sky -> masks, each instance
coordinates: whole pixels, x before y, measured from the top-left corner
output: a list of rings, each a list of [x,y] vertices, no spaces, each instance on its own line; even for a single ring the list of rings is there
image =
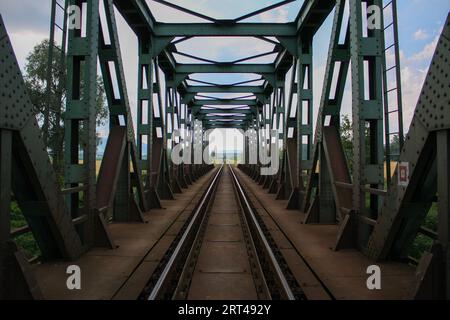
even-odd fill
[[[450,10],[450,0],[398,0],[398,11],[403,97],[404,120],[405,132],[409,126],[440,32]],[[0,12],[7,28],[20,66],[23,70],[27,56],[34,46],[48,37],[51,0],[0,0]],[[220,40],[208,38],[196,38],[179,44],[177,50],[218,61],[229,61],[271,50],[272,46],[263,41],[249,38],[221,38]],[[268,5],[278,2],[273,0],[170,0],[176,4],[182,5],[194,11],[219,19],[228,19],[235,18]],[[121,43],[127,88],[135,122],[137,94],[137,39],[120,15],[116,11],[116,18],[118,22],[119,38]],[[314,43],[314,92],[315,120],[320,100],[333,15],[331,14],[315,36]],[[290,4],[262,14],[244,22],[286,22],[294,20],[304,0],[297,0]],[[198,18],[193,17],[149,0],[146,0],[157,20],[165,22],[203,22]],[[258,76],[194,75],[195,79],[225,83],[256,78]],[[351,111],[351,103],[350,85],[347,84],[342,112],[348,115]],[[234,149],[233,142],[238,135],[230,132],[224,135],[232,137],[225,145],[227,149]],[[249,61],[256,63],[270,62],[268,57]],[[180,62],[195,62],[189,59],[177,56]],[[107,136],[107,127],[100,129],[102,135]],[[224,146],[219,142],[219,149]]]

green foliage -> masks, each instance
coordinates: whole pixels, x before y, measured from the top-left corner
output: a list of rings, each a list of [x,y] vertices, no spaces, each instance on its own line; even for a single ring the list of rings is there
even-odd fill
[[[47,70],[49,50],[49,40],[44,40],[33,48],[27,57],[25,68],[25,83],[38,120],[40,124],[45,124],[46,113],[46,109],[50,107],[48,115],[49,122],[47,146],[51,153],[55,170],[59,176],[63,175],[62,171],[63,165],[64,125],[63,121],[64,117],[66,96],[66,72],[63,61],[61,59],[60,51],[56,46],[52,46],[53,50],[53,60],[52,64],[53,80],[50,87],[50,96],[47,95]],[[97,119],[97,126],[104,125],[108,116],[108,109],[106,104],[105,89],[101,77],[97,77],[97,95],[96,99]]]
[[[433,240],[425,235],[418,234],[413,243],[408,254],[412,257],[417,260],[419,260],[423,253],[429,251],[433,244]],[[434,202],[431,208],[427,215],[423,224],[423,227],[433,231],[437,230],[438,215],[437,204]]]
[[[346,156],[349,168],[351,174],[353,170],[353,158],[354,154],[353,147],[353,128],[351,120],[348,115],[344,115],[341,120],[340,133],[343,149]],[[423,254],[423,253],[430,250],[433,243],[433,240],[426,236],[421,234],[418,234],[410,248],[409,255],[418,261]],[[437,226],[438,212],[436,203],[434,203],[427,215],[423,224],[423,227],[432,230],[437,230]],[[400,140],[398,135],[393,135],[390,146],[391,146],[391,154],[400,154]],[[366,194],[366,206],[370,206],[370,198],[369,194]],[[369,137],[369,132],[366,128],[366,137]],[[396,161],[396,157],[392,157],[391,160]],[[366,139],[367,143],[370,139]]]
[[[423,253],[428,251],[432,248],[433,240],[421,234],[418,234],[413,243],[410,249],[409,254],[413,259],[419,260],[423,254]]]
[[[52,82],[50,86],[50,96],[47,95],[47,72],[49,49],[49,40],[45,40],[35,46],[26,59],[24,80],[33,106],[36,117],[40,125],[45,124],[45,118],[47,114],[46,109],[50,106],[48,114],[49,126],[48,131],[47,148],[51,152],[53,164],[57,175],[58,182],[63,185],[64,181],[62,170],[63,166],[64,125],[63,121],[64,117],[66,96],[66,71],[61,57],[60,50],[53,46],[53,52],[52,71],[53,73]],[[98,126],[104,125],[108,116],[108,109],[106,103],[105,90],[102,80],[99,76],[97,79],[97,87],[96,108],[97,114],[96,121]],[[16,243],[25,250],[29,258],[40,255],[40,251],[32,233],[30,232],[15,238]],[[26,226],[27,222],[20,209],[16,201],[11,202],[11,226],[12,230]]]
[[[17,203],[18,202],[13,201],[12,203],[11,201],[11,228],[14,229],[22,227],[27,225],[27,224]]]
[[[353,170],[353,153],[354,155],[353,148],[353,129],[351,121],[348,115],[343,115],[342,118],[340,129],[340,133],[342,145],[347,161],[349,167],[349,171],[352,172]]]
[[[35,256],[39,256],[41,253],[32,233],[31,233],[24,234],[20,236],[15,238],[16,243],[25,250],[25,252],[30,259]],[[27,222],[22,213],[16,201],[11,202],[11,229],[15,229],[23,227],[27,225]]]
[[[353,144],[354,140],[353,133],[353,125],[351,120],[348,115],[343,115],[341,120],[340,129],[340,133],[342,145],[347,161],[350,174],[352,174],[353,170],[354,150]],[[366,125],[365,132],[365,136],[366,150],[369,150],[370,142],[370,129]],[[366,157],[370,157],[370,153],[366,152]]]
[[[401,150],[400,149],[400,136],[397,134],[396,134],[392,136],[390,143],[390,147],[391,161],[398,161],[399,155]]]

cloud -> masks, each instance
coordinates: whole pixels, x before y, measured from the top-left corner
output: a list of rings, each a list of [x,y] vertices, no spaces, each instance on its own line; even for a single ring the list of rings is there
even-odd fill
[[[424,46],[424,48],[420,51],[416,53],[411,57],[409,58],[411,61],[422,62],[426,60],[430,60],[433,55],[440,36],[441,35],[437,35],[431,42]]]
[[[252,56],[256,54],[273,51],[274,45],[262,40],[257,39],[250,37],[222,37],[218,38],[198,37],[183,42],[177,45],[177,48],[182,52],[191,54],[200,57],[208,59],[226,62],[233,61],[231,60]],[[178,61],[185,63],[191,62],[193,61],[185,61],[177,58]],[[267,62],[273,62],[273,56],[271,61],[264,61]]]
[[[8,32],[28,32],[32,30],[38,33],[44,33],[48,34],[50,25],[50,5],[51,1],[21,0],[19,1],[0,1],[0,12],[7,28]]]
[[[402,75],[403,105],[403,116],[405,128],[405,133],[413,117],[415,109],[419,95],[422,90],[423,85],[426,74],[425,70],[418,69],[408,64],[402,68],[401,77]]]
[[[22,1],[0,1],[0,12],[11,41],[20,67],[23,71],[27,56],[34,47],[36,45],[48,37],[50,24],[50,1],[20,0]]]
[[[19,63],[22,68],[25,62],[25,58],[35,45],[48,37],[49,19],[49,1],[44,6],[39,2],[30,0],[20,1],[0,1],[0,8],[11,38]],[[405,128],[410,123],[426,74],[431,59],[438,41],[438,35],[431,39],[434,33],[428,33],[425,29],[420,28],[412,35],[415,40],[431,40],[421,49],[407,56],[401,51],[402,80]],[[231,60],[235,57],[248,56],[270,50],[268,43],[258,40],[250,40],[250,38],[196,38],[180,44],[184,51],[219,60]],[[116,13],[123,57],[125,76],[134,123],[136,123],[137,79],[137,41],[134,34],[120,15]],[[329,36],[331,29],[331,17],[316,37],[315,45],[314,70],[314,121],[316,121],[316,116],[320,101],[324,75]],[[202,13],[217,17],[222,17],[235,9],[230,6],[225,6],[222,2],[218,4],[205,0],[192,1],[186,0],[186,3],[192,3],[194,9],[202,8]],[[263,22],[286,22],[292,13],[288,6],[263,13],[251,20]],[[178,23],[180,19],[186,22],[199,22],[198,18],[178,12],[161,5],[156,12],[160,20],[175,19]],[[345,93],[342,113],[351,113],[351,86],[347,85]],[[211,79],[222,78],[226,82],[233,82],[234,77],[244,77],[239,75],[228,76],[224,75],[210,75]],[[393,63],[393,56],[388,54],[388,64]],[[207,80],[207,75],[202,75],[202,80]],[[185,3],[178,1],[181,5]],[[244,11],[244,7],[239,10]]]
[[[422,29],[418,29],[413,35],[414,39],[417,40],[424,40],[429,38],[429,34],[424,30]]]
[[[282,7],[273,10],[265,12],[260,15],[261,22],[284,23],[289,20],[289,13],[287,9]]]
[[[402,91],[405,132],[411,122],[418,99],[421,92],[428,69],[440,36],[440,31],[439,34],[434,37],[432,41],[425,45],[422,50],[413,54],[410,56],[406,56],[402,50],[401,52],[401,65]]]
[[[30,52],[33,50],[34,46],[46,39],[48,39],[48,34],[46,33],[35,32],[31,30],[19,30],[17,31],[9,32],[9,36],[17,59],[19,66],[23,71],[26,63],[26,59]]]

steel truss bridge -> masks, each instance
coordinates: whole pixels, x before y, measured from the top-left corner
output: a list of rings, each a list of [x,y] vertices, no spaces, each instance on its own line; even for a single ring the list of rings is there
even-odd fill
[[[55,27],[62,31],[61,61],[67,70],[64,121],[64,188],[60,187],[46,147],[49,124],[37,122],[5,25],[0,20],[0,298],[5,299],[207,299],[450,299],[450,129],[449,94],[450,19],[444,26],[407,135],[403,134],[402,99],[396,1],[368,0],[305,0],[295,20],[288,23],[256,23],[247,21],[260,14],[293,2],[287,0],[233,19],[216,19],[163,0],[152,1],[202,20],[198,23],[170,23],[157,21],[145,0],[52,0],[50,44],[56,41]],[[185,143],[184,153],[198,145],[208,149],[206,130],[222,128],[253,129],[259,134],[245,137],[246,163],[237,167],[202,164],[175,164],[170,161],[171,151],[180,143]],[[202,47],[196,56],[178,49],[180,43],[199,37],[253,37],[272,46],[273,50],[233,61],[214,61],[202,57]],[[122,58],[127,49],[119,40],[116,17],[119,12],[138,39],[137,123],[133,123]],[[331,14],[333,18],[323,88],[318,111],[313,108],[313,45],[316,33]],[[96,84],[98,67],[101,71],[109,112],[110,131],[100,170],[96,173]],[[279,172],[272,176],[261,176],[262,163],[249,164],[248,152],[253,145],[271,145],[269,132],[276,129],[282,147]],[[353,131],[353,153],[350,159],[345,153],[340,133],[345,83],[350,82]],[[199,74],[252,74],[251,80],[225,84],[209,82],[195,77]],[[77,264],[83,271],[83,290],[66,289],[66,267]],[[28,258],[14,239],[31,232],[41,254]],[[67,8],[76,5],[83,9],[83,28],[74,29],[67,26]],[[410,257],[410,249],[418,235],[429,238],[432,245],[418,260]],[[367,289],[368,266],[380,266],[383,287],[379,290]],[[16,201],[28,225],[11,229],[11,202]],[[432,205],[437,207],[437,230],[425,229],[424,222]],[[381,22],[377,28],[368,27],[368,7],[379,8]],[[251,62],[267,56],[275,56],[271,63]],[[182,129],[182,139],[174,136],[174,129]],[[398,155],[392,143],[395,136],[399,142]],[[49,67],[48,84],[56,74]],[[196,63],[180,63],[181,56]],[[65,18],[58,22],[58,10],[62,11]]]

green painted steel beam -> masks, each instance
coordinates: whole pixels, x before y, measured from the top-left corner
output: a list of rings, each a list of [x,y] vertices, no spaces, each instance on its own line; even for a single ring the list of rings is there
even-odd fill
[[[198,119],[210,121],[223,120],[250,120],[252,117],[248,115],[246,116],[233,115],[225,116],[213,116],[201,115],[197,117]]]
[[[262,86],[189,86],[185,89],[187,89],[187,93],[246,93],[263,94],[265,90]]]
[[[295,36],[297,32],[296,27],[294,23],[236,23],[229,24],[227,23],[220,24],[202,23],[157,23],[154,28],[154,32],[156,36],[170,36],[179,37],[202,36],[206,36],[210,37],[217,36],[229,36],[238,37],[277,36]]]
[[[220,21],[216,24],[212,23],[158,23],[153,16],[145,0],[114,0],[114,3],[118,10],[136,34],[141,35],[151,32],[157,37],[222,36],[260,37],[264,36],[283,37],[295,37],[299,31],[303,32],[308,31],[313,34],[317,31],[334,8],[335,2],[327,0],[306,0],[303,4],[301,9],[294,23],[234,23],[231,21]]]
[[[192,104],[192,105],[197,106],[223,106],[221,105],[227,106],[225,105],[234,106],[256,106],[258,101],[254,100],[243,100],[223,99],[218,99],[216,100],[194,100]]]
[[[223,109],[225,110],[217,109],[206,110],[208,109],[203,109],[199,111],[198,110],[198,114],[252,114],[253,112],[252,110],[248,109],[240,110],[242,109]]]
[[[156,22],[145,0],[114,0],[114,5],[130,27],[137,35],[147,34],[153,31]]]
[[[211,126],[218,126],[216,125],[224,126],[222,125],[229,126],[242,126],[246,125],[246,122],[244,121],[207,121],[207,123]]]
[[[317,31],[324,22],[328,16],[332,11],[336,3],[335,1],[325,0],[305,0],[296,19],[297,29],[299,31],[308,32],[311,36]]]
[[[218,64],[176,64],[176,73],[186,74],[201,73],[244,73],[267,74],[272,74],[276,71],[273,64],[235,64],[222,63]]]
[[[312,169],[320,165],[319,175],[317,176],[314,171],[309,171],[305,195],[303,201],[302,208],[305,212],[309,208],[315,195],[313,191],[317,186],[323,195],[320,202],[318,214],[313,219],[320,222],[335,221],[336,217],[336,211],[334,207],[333,188],[330,182],[330,175],[326,161],[320,161],[320,159],[325,157],[322,141],[322,130],[324,126],[326,117],[331,116],[330,123],[335,124],[340,124],[340,115],[345,86],[350,62],[349,29],[347,32],[345,39],[347,39],[344,44],[339,45],[339,38],[343,23],[344,11],[345,8],[343,0],[336,1],[336,7],[333,22],[329,47],[323,87],[318,113],[314,140],[314,144],[311,155]],[[336,88],[332,91],[333,74],[335,73],[336,65],[338,61],[341,63],[340,67],[337,71],[338,76]],[[303,90],[299,87],[299,95]],[[301,127],[301,120],[297,125]],[[299,135],[298,139],[302,139]]]
[[[99,0],[95,0],[87,2],[86,27],[87,35],[81,38],[81,32],[77,30],[69,30],[67,61],[67,97],[65,119],[65,182],[67,188],[75,188],[82,184],[87,187],[83,194],[73,193],[66,198],[72,217],[80,214],[83,210],[80,205],[81,195],[83,199],[83,207],[87,209],[89,218],[81,228],[84,246],[89,247],[94,245],[96,224],[94,209],[96,205],[96,103],[97,58],[99,39]],[[79,164],[79,144],[84,145],[83,156],[83,164]],[[77,1],[71,0],[68,5],[78,5]],[[83,85],[81,85],[81,75],[83,75]],[[80,129],[80,121],[83,125],[83,130]]]
[[[217,125],[219,126],[213,125],[215,126],[204,126],[205,130],[223,129],[231,129],[246,130],[247,128],[247,126],[223,126]]]
[[[223,129],[232,129],[245,130],[249,127],[246,125],[232,125],[228,126],[224,125],[204,125],[204,129],[206,130]]]

